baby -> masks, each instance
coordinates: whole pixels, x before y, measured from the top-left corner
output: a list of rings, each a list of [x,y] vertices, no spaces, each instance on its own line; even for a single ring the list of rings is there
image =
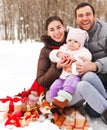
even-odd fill
[[[61,108],[67,107],[65,106],[72,100],[72,96],[75,91],[77,83],[79,82],[81,77],[76,69],[76,61],[80,62],[84,62],[78,57],[83,56],[90,60],[92,59],[92,56],[89,50],[84,47],[84,44],[85,42],[88,38],[88,33],[85,31],[81,29],[77,28],[70,28],[68,34],[66,42],[66,44],[62,45],[59,49],[53,50],[51,51],[49,56],[51,61],[56,63],[60,61],[61,60],[65,60],[70,59],[72,60],[72,64],[71,67],[68,68],[67,71],[63,68],[60,77],[54,81],[50,88],[50,99],[51,99],[53,104]]]

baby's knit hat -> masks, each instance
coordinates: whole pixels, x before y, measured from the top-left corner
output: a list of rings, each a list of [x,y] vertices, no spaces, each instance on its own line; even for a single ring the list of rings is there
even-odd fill
[[[67,37],[67,40],[66,41],[70,40],[68,39],[73,39],[79,42],[80,42],[81,46],[80,48],[84,46],[85,41],[88,40],[89,37],[87,32],[86,31],[79,28],[72,28],[72,26],[69,30]]]

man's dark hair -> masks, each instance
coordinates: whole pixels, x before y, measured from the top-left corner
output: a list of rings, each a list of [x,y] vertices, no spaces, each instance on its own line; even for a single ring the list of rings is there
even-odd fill
[[[92,10],[93,14],[95,14],[95,12],[94,7],[90,4],[86,2],[83,2],[78,5],[77,6],[75,9],[75,18],[76,16],[76,12],[77,10],[86,6],[89,6]]]

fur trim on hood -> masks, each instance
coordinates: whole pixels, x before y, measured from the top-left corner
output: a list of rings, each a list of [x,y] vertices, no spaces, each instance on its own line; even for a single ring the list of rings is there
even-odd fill
[[[53,46],[56,47],[60,47],[61,45],[61,43],[59,42],[54,41],[52,38],[47,35],[42,35],[41,38],[41,43],[42,41],[45,45],[45,46],[49,47]],[[65,32],[65,38],[63,44],[66,43],[67,32]]]

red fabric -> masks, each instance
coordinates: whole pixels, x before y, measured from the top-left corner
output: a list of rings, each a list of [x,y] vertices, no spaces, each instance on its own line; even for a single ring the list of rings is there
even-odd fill
[[[38,96],[40,96],[40,94],[44,92],[45,88],[37,83],[37,81],[35,80],[31,87],[28,91],[28,92],[35,91],[37,92]]]
[[[37,83],[37,81],[35,80],[30,88],[30,89],[27,90],[23,89],[25,90],[20,93],[19,92],[17,96],[21,96],[23,99],[27,97],[28,97],[28,96],[31,92],[32,91],[36,91],[38,94],[39,97],[41,93],[44,92],[45,88]]]
[[[59,49],[59,46],[51,46],[53,45],[49,46],[50,49]]]

